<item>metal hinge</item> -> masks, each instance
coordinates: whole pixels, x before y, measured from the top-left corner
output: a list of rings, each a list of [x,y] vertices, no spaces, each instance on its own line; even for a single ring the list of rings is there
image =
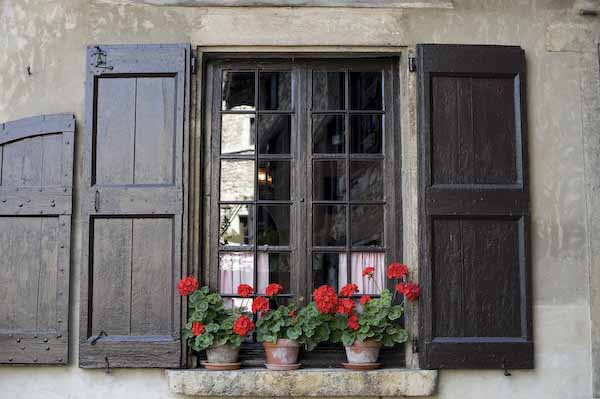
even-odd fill
[[[409,56],[408,59],[408,68],[410,72],[416,72],[417,66],[417,61],[415,56]]]
[[[191,58],[191,74],[196,74],[196,56],[192,55]]]
[[[414,353],[418,353],[419,351],[418,338],[413,338],[412,341],[412,352]]]

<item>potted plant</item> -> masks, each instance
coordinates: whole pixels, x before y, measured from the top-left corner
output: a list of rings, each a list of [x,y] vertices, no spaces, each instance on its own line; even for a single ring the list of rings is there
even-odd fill
[[[409,335],[398,323],[403,313],[403,303],[396,304],[396,294],[402,294],[407,300],[417,300],[419,295],[419,285],[404,280],[408,273],[408,269],[405,264],[393,263],[388,267],[387,278],[396,281],[394,295],[389,289],[379,290],[373,278],[374,267],[366,267],[363,271],[363,276],[367,276],[381,294],[378,298],[372,298],[367,295],[360,296],[358,306],[351,297],[359,292],[355,284],[349,283],[341,289],[332,326],[332,341],[344,344],[348,362],[342,365],[347,368],[364,370],[378,368],[380,364],[378,360],[380,350],[382,346],[390,347],[407,341]]]
[[[198,281],[192,275],[181,280],[178,286],[178,290],[182,296],[188,296],[188,321],[183,331],[183,337],[188,340],[190,346],[196,353],[206,349],[207,361],[201,363],[209,370],[231,370],[240,368],[241,364],[238,360],[240,346],[243,338],[249,334],[254,328],[254,324],[249,313],[244,311],[240,308],[226,308],[222,297],[216,293],[211,293],[207,287],[198,288]]]
[[[301,345],[299,341],[302,335],[302,330],[300,325],[297,320],[297,306],[294,304],[283,305],[279,303],[278,295],[283,289],[282,285],[273,282],[266,287],[265,292],[268,298],[261,296],[254,299],[252,307],[253,312],[257,313],[258,318],[256,324],[257,340],[263,343],[267,361],[266,368],[273,370],[289,370],[296,369],[300,367],[298,360],[299,349]],[[270,302],[274,304],[274,309],[270,309]]]

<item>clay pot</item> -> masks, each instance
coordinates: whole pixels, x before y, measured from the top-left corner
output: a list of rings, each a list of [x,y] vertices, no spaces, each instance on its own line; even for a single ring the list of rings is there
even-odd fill
[[[232,364],[237,363],[239,354],[239,347],[233,347],[229,345],[220,345],[216,346],[214,345],[206,349],[208,363],[213,364]]]
[[[298,364],[298,357],[300,345],[299,343],[293,340],[285,339],[278,339],[276,343],[268,342],[264,342],[263,345],[265,350],[267,362],[267,368],[274,370],[287,370],[297,368],[301,365]]]
[[[366,340],[362,342],[355,341],[353,345],[349,346],[345,346],[346,355],[349,363],[363,364],[368,363],[377,363],[377,361],[382,344],[379,342],[372,340]]]

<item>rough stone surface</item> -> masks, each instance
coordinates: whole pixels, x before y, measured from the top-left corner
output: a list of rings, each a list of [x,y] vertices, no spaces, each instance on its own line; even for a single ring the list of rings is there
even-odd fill
[[[170,392],[189,395],[206,396],[271,397],[275,396],[308,397],[367,396],[428,396],[434,393],[437,383],[437,371],[427,370],[388,369],[369,371],[350,371],[342,369],[308,369],[284,372],[261,369],[245,369],[236,371],[220,372],[207,371],[202,369],[192,370],[166,370]]]
[[[263,6],[292,7],[308,6],[309,7],[335,7],[358,8],[435,8],[449,9],[453,7],[452,0],[354,0],[350,1],[346,0],[99,0],[107,3],[124,4],[130,4],[139,3],[162,6],[192,6],[201,7],[205,6],[234,7]]]

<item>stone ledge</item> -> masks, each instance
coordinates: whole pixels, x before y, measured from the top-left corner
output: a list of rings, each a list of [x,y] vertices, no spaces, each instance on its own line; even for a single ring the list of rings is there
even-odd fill
[[[437,389],[438,372],[434,370],[400,369],[385,369],[369,371],[354,371],[342,369],[304,369],[282,372],[256,368],[231,371],[210,371],[203,369],[175,370],[166,370],[170,392],[194,396],[273,397],[317,397],[368,396],[372,397],[413,396],[426,396],[433,395]]]
[[[94,0],[100,3],[127,4],[135,4],[135,3],[160,6],[177,6],[200,7],[333,7],[356,8],[389,8],[412,9],[454,9],[453,0],[342,0]]]

